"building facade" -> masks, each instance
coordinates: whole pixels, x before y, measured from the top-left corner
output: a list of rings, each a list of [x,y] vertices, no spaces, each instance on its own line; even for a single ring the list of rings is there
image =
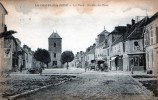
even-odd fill
[[[30,47],[26,45],[23,45],[23,65],[25,69],[29,69],[33,67],[33,53]]]
[[[0,28],[0,73],[4,71],[2,70],[5,70],[4,63],[4,36],[2,34],[5,30],[5,26],[6,28],[5,23],[5,15],[7,15],[8,14],[6,10],[2,4],[0,2],[0,15],[2,15],[2,17],[0,19],[0,25],[1,23]]]
[[[146,23],[148,20],[147,16],[146,18],[145,16],[144,18],[136,23],[132,20],[132,23],[124,35],[123,45],[124,49],[123,60],[123,66],[125,70],[130,71],[132,67],[134,71],[144,71],[146,70],[145,57],[145,53],[143,41],[143,35],[144,27]],[[128,28],[128,25],[127,26]]]
[[[61,67],[62,65],[60,59],[61,59],[62,47],[62,39],[57,32],[55,32],[57,33],[53,32],[48,39],[48,44],[49,48],[48,49],[50,54],[51,60],[51,62],[49,64],[49,68],[57,67]]]
[[[146,26],[145,28],[144,37],[144,43],[146,54],[146,67],[147,71],[152,71],[153,74],[157,74],[158,72],[158,13],[156,13],[156,14],[152,16],[149,20],[149,21]]]
[[[101,60],[100,61],[104,60],[104,51],[103,46],[104,48],[105,39],[108,35],[109,33],[105,28],[104,26],[104,30],[97,36],[95,44],[96,44],[95,49],[95,60],[97,61]]]
[[[107,55],[106,53],[107,57],[107,62],[110,70],[122,70],[122,56],[117,54],[119,53],[117,52],[122,52],[120,51],[122,47],[121,44],[116,44],[121,40],[122,36],[126,31],[126,26],[118,26],[116,27],[115,27],[113,31],[110,33],[109,34],[107,37],[107,42],[105,46],[106,47]],[[118,60],[119,59],[121,60]]]
[[[95,56],[95,47],[96,45],[94,43],[93,45],[87,48],[85,54],[85,66],[88,67],[92,64],[95,59],[96,61]]]

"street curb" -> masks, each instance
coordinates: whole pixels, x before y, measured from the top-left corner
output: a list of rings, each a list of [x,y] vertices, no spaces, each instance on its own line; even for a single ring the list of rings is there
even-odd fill
[[[28,91],[18,94],[11,96],[5,97],[6,99],[11,100],[15,100],[20,97],[25,96],[30,94],[35,93],[41,90],[46,89],[52,86],[57,86],[68,81],[73,80],[73,78],[71,79],[65,80],[55,84],[48,85],[38,88],[37,88],[33,90]]]
[[[131,79],[133,79],[138,85],[141,89],[141,92],[142,90],[144,94],[147,99],[148,100],[157,100],[155,96],[154,98],[154,94],[144,86],[143,85],[142,83],[141,83],[130,75]]]

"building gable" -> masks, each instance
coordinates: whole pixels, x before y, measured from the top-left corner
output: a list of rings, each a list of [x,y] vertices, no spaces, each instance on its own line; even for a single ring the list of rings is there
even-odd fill
[[[5,13],[3,14],[8,14],[7,10],[5,8],[1,2],[0,4],[0,9]]]

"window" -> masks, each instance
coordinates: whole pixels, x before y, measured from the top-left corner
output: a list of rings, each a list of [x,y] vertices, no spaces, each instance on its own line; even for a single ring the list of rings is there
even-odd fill
[[[134,41],[134,50],[140,50],[140,47],[138,41]]]
[[[135,46],[139,46],[137,41],[135,41],[134,44]]]
[[[134,66],[138,66],[138,57],[135,57],[134,60]]]
[[[145,42],[146,46],[150,45],[150,34],[149,36],[150,33],[148,28],[146,31],[146,36],[145,34],[146,38],[145,37],[146,40]]]
[[[54,58],[56,58],[56,53],[54,53]]]
[[[109,49],[107,49],[108,55],[109,57]]]
[[[134,65],[134,59],[132,58],[130,58],[130,65]]]
[[[150,67],[149,64],[149,52],[146,52],[146,56],[147,60],[146,61],[148,69]]]
[[[154,44],[153,43],[153,30],[151,28],[150,33],[150,45]]]
[[[57,65],[57,61],[53,61],[53,64],[51,65]]]
[[[144,65],[143,62],[143,57],[139,57],[139,66],[143,66]]]
[[[56,47],[56,43],[54,43],[54,47]]]
[[[156,43],[158,43],[158,27],[156,27]]]
[[[154,58],[153,51],[151,54],[151,63],[152,65],[151,66],[153,67]]]
[[[123,52],[125,52],[125,43],[123,41]]]

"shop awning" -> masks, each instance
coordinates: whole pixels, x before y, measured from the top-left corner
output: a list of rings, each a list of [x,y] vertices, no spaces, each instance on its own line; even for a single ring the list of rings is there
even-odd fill
[[[117,57],[116,55],[115,57],[111,57],[111,60],[109,61],[112,61],[116,59]]]

